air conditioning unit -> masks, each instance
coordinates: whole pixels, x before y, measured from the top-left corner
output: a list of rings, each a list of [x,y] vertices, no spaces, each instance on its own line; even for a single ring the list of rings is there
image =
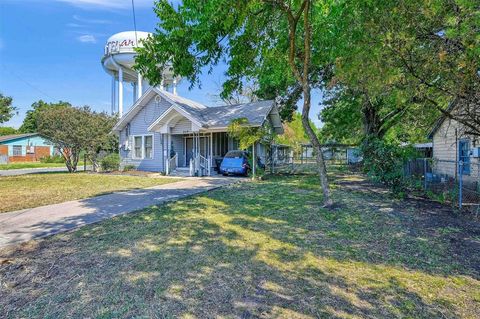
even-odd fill
[[[476,158],[480,158],[480,147],[475,147],[477,148],[473,148],[470,153],[470,156]]]

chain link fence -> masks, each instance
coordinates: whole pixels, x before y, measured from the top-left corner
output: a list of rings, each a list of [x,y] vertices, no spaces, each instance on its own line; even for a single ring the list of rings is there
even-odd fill
[[[461,161],[438,160],[426,158],[414,159],[407,162],[404,167],[404,175],[407,180],[415,188],[423,190],[430,198],[446,203],[452,204],[452,206],[478,213],[480,210],[480,163],[465,163]]]
[[[464,163],[460,161],[436,160],[429,158],[423,158],[419,159],[414,159],[406,162],[403,169],[406,182],[413,188],[423,192],[430,198],[451,205],[460,209],[480,213],[480,163]],[[314,157],[290,156],[284,156],[279,158],[265,157],[261,157],[260,160],[266,173],[281,174],[317,174],[316,160]],[[352,162],[345,156],[340,157],[333,157],[325,159],[327,167],[334,168],[346,169],[354,171],[359,169],[362,164],[358,161]]]
[[[285,156],[278,158],[273,158],[268,156],[266,157],[258,157],[261,165],[267,174],[317,174],[317,165],[316,158],[312,157],[290,156]],[[346,158],[330,158],[325,160],[326,166],[332,168],[332,167],[339,168],[348,168],[352,170],[357,166],[348,162]]]

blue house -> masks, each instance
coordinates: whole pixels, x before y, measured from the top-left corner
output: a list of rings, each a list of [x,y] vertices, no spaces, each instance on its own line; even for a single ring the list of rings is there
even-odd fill
[[[273,101],[261,101],[243,104],[208,107],[200,103],[193,101],[156,87],[151,87],[138,99],[128,112],[121,117],[113,129],[119,136],[121,166],[133,166],[141,170],[162,172],[169,174],[179,170],[184,170],[192,176],[210,175],[217,159],[221,158],[230,150],[238,149],[238,143],[228,133],[228,127],[233,119],[246,118],[250,127],[257,127],[264,126],[279,134],[283,133],[283,128],[277,107]],[[266,156],[266,146],[259,142],[255,147],[255,156]]]
[[[54,155],[54,147],[51,142],[41,136],[37,133],[28,133],[26,134],[20,134],[0,136],[0,162],[26,162],[39,161],[42,157]]]

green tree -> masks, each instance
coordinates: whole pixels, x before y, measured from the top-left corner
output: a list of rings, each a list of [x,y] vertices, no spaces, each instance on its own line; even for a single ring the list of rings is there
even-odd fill
[[[21,126],[20,125],[19,131],[22,133],[34,133],[38,131],[37,122],[38,116],[40,112],[48,108],[55,108],[60,107],[71,106],[71,104],[67,102],[61,101],[54,103],[49,103],[42,101],[44,100],[40,100],[35,102],[31,105],[31,109],[26,112],[26,115]]]
[[[185,0],[175,8],[166,0],[158,0],[154,9],[159,19],[155,34],[144,42],[144,48],[138,48],[137,69],[155,85],[162,81],[159,70],[171,63],[175,74],[187,78],[193,86],[199,83],[199,75],[204,67],[211,67],[223,59],[228,61],[227,79],[223,84],[222,96],[227,97],[250,79],[256,80],[260,88],[256,95],[262,98],[268,95],[285,98],[287,106],[286,114],[282,108],[283,118],[290,118],[297,102],[303,97],[302,121],[305,131],[317,154],[318,173],[323,192],[324,205],[332,204],[324,160],[317,135],[309,120],[311,101],[311,90],[322,81],[327,69],[324,65],[321,41],[312,36],[312,29],[322,29],[323,17],[329,14],[330,3],[309,0],[295,1],[266,0],[232,1],[219,0],[201,1]]]
[[[12,97],[4,96],[1,92],[0,94],[0,124],[8,121],[14,116],[16,112],[16,108],[12,105],[12,101],[13,101]]]
[[[37,115],[38,132],[50,140],[61,152],[69,172],[76,172],[80,154],[84,150],[94,164],[95,170],[98,166],[97,161],[97,155],[100,150],[111,147],[111,130],[115,122],[115,118],[109,116],[104,113],[98,113],[94,112],[88,107],[77,108],[66,105],[56,107],[47,107],[41,110]]]
[[[302,121],[301,114],[295,111],[290,122],[285,122],[283,125],[284,130],[284,134],[276,136],[275,140],[278,143],[288,145],[292,147],[295,154],[301,153],[301,145],[309,142],[308,137],[303,127]],[[315,127],[313,123],[311,123],[312,127]]]
[[[0,136],[10,135],[17,134],[17,130],[15,128],[11,127],[0,127]]]
[[[93,171],[97,171],[99,166],[99,161],[98,161],[100,152],[104,151],[110,153],[118,153],[118,137],[112,133],[112,129],[117,121],[117,117],[111,116],[105,113],[88,112],[85,116],[86,125],[89,129],[89,137],[85,141],[83,148],[86,153],[87,158],[89,159],[93,167]]]
[[[413,127],[418,125],[431,126],[435,118],[443,114],[464,124],[469,132],[476,135],[480,134],[480,76],[478,72],[480,68],[480,40],[478,36],[478,24],[480,12],[477,0],[443,0],[421,1],[412,0],[394,1],[376,1],[361,0],[338,2],[333,34],[337,40],[325,48],[335,65],[332,85],[335,89],[346,90],[358,100],[363,118],[365,133],[382,138],[394,130],[400,136],[409,135],[418,137],[418,132],[401,132],[402,128]],[[452,112],[446,108],[453,100],[464,106],[463,112]]]
[[[324,106],[319,115],[319,117],[323,124],[322,128],[320,130],[320,136],[323,143],[334,141],[340,143],[353,144],[360,143],[364,135],[363,120],[361,109],[361,103],[358,98],[349,94],[342,90],[343,91],[338,91],[323,102]]]
[[[229,124],[228,129],[228,135],[239,141],[239,148],[247,150],[251,148],[253,149],[257,143],[263,142],[267,145],[271,145],[275,137],[272,127],[267,124],[263,126],[259,127],[253,127],[249,125],[248,119],[244,118],[239,118],[234,120]],[[251,161],[252,167],[257,166],[257,161],[256,159],[257,155],[252,152],[252,156]],[[253,178],[256,177],[254,172]]]

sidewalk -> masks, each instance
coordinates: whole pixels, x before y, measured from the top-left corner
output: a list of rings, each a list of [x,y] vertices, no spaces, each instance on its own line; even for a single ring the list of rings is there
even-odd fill
[[[220,177],[207,178],[189,178],[182,181],[148,188],[120,192],[79,200],[67,202],[0,214],[0,247],[27,241],[66,231],[116,216],[124,214],[157,204],[178,199],[217,188],[240,181],[245,179]]]
[[[28,168],[16,169],[0,170],[0,177],[3,176],[13,176],[29,174],[44,173],[64,172],[68,172],[68,169],[64,166],[62,167],[56,167],[34,168]],[[78,168],[78,172],[80,172],[84,171],[84,167],[83,166],[79,166]],[[89,164],[86,168],[88,172],[89,171],[93,168]]]

